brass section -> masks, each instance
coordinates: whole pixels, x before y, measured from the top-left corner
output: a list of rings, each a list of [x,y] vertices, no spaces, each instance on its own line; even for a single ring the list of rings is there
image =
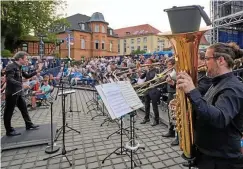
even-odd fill
[[[207,30],[195,32],[189,33],[185,33],[170,35],[162,35],[169,39],[174,49],[175,54],[176,68],[176,73],[183,71],[187,72],[191,76],[193,81],[196,86],[197,84],[198,62],[198,51],[200,40],[202,36]],[[176,127],[178,132],[179,137],[180,147],[184,154],[188,158],[192,158],[192,146],[194,143],[193,129],[192,114],[192,107],[190,102],[183,91],[178,89],[176,92]]]

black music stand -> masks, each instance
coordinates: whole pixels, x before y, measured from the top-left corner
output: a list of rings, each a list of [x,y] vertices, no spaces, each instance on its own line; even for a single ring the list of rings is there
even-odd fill
[[[67,132],[71,131],[71,130],[76,132],[80,134],[80,131],[77,130],[69,126],[68,127],[68,123],[66,123],[66,114],[65,109],[64,107],[65,119],[65,123],[61,128],[57,129],[56,138],[55,136],[55,140],[56,142],[59,136],[60,136],[61,132]],[[75,91],[73,90],[70,91],[65,91],[65,93],[57,94],[59,95],[63,95],[64,99],[64,105],[65,103],[65,99],[69,93],[71,95],[73,93],[75,93]],[[66,127],[70,129],[69,131],[64,131],[65,126]]]
[[[61,96],[62,100],[62,110],[63,126],[60,128],[63,130],[62,134],[63,132],[62,145],[62,152],[56,155],[51,156],[51,157],[46,158],[42,159],[45,160],[59,156],[64,156],[67,160],[69,163],[71,167],[72,165],[72,164],[66,154],[70,152],[78,150],[77,149],[77,148],[70,150],[67,151],[66,149],[65,142],[65,127],[69,127],[66,124],[66,119],[65,104],[65,100],[68,94],[74,93],[72,92],[65,92],[64,94],[63,84],[62,82],[62,93],[57,95]]]
[[[59,147],[55,145],[54,146],[53,133],[53,102],[52,101],[50,102],[51,106],[51,145],[46,148],[45,152],[48,154],[52,154],[57,152],[58,150],[59,152],[60,147]]]

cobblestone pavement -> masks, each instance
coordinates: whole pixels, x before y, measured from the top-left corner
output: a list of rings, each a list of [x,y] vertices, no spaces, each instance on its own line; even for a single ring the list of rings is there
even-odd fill
[[[44,152],[47,145],[36,146],[11,150],[1,152],[1,167],[4,169],[28,169],[26,168],[43,169],[73,168],[80,169],[96,169],[100,168],[105,169],[121,169],[130,168],[130,160],[128,156],[124,155],[120,155],[113,154],[102,165],[102,160],[111,152],[115,149],[120,146],[120,136],[115,134],[107,140],[108,135],[119,129],[117,123],[105,123],[102,127],[100,126],[106,117],[100,115],[92,120],[90,119],[98,113],[94,111],[87,114],[88,108],[87,110],[86,102],[92,98],[92,92],[88,91],[76,91],[72,98],[73,110],[80,110],[80,113],[75,112],[67,114],[67,121],[71,127],[81,131],[81,134],[71,131],[66,133],[66,146],[67,150],[77,148],[79,149],[74,152],[67,155],[74,164],[70,167],[66,159],[60,156],[49,160],[43,161],[43,158],[52,156]],[[145,147],[145,150],[138,151],[138,155],[141,159],[142,165],[135,168],[148,169],[166,168],[171,169],[179,169],[184,168],[179,164],[183,162],[183,160],[180,156],[181,152],[178,146],[174,147],[169,147],[172,139],[162,138],[161,136],[168,128],[162,124],[151,128],[150,124],[141,125],[140,122],[144,116],[144,112],[139,112],[135,119],[136,121],[135,126],[140,130],[136,130],[137,138],[141,145]],[[50,123],[50,109],[39,109],[30,113],[32,120],[35,124],[41,124]],[[61,104],[61,98],[59,98],[54,103],[53,114],[54,122],[58,124],[58,129],[62,125]],[[13,117],[12,122],[13,126],[16,127],[25,126],[20,112],[16,112]],[[1,120],[1,130],[2,136],[5,132],[3,125],[3,120]],[[60,136],[57,142],[56,142],[58,146],[62,146],[61,138]],[[128,128],[129,124],[128,119],[123,120]],[[124,145],[128,140],[124,135]],[[67,101],[67,107],[68,109],[69,98],[68,96]]]

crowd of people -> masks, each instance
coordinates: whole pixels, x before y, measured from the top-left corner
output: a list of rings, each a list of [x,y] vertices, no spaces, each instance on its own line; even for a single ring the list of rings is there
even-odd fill
[[[209,47],[206,52],[198,52],[198,63],[199,67],[198,72],[197,87],[193,84],[191,76],[184,72],[174,75],[176,62],[174,57],[158,56],[152,56],[146,59],[142,54],[139,58],[127,57],[97,58],[93,58],[78,65],[74,63],[62,63],[60,70],[56,77],[51,74],[41,75],[41,70],[43,70],[43,63],[37,63],[35,69],[28,74],[20,67],[27,64],[27,53],[23,52],[18,52],[14,57],[15,61],[9,64],[1,75],[1,94],[2,100],[5,100],[4,121],[7,136],[14,136],[19,134],[11,125],[11,119],[15,105],[20,109],[26,124],[26,129],[38,128],[38,125],[33,124],[30,119],[23,95],[22,91],[29,93],[31,110],[35,110],[37,106],[37,101],[50,98],[52,93],[60,78],[66,77],[70,86],[75,86],[84,85],[93,87],[98,84],[113,82],[119,80],[127,80],[131,82],[134,87],[144,84],[145,89],[153,85],[153,79],[167,82],[149,89],[140,96],[145,106],[145,115],[141,125],[150,122],[150,104],[152,103],[154,119],[151,125],[154,126],[158,125],[160,121],[158,105],[162,102],[166,102],[170,110],[168,114],[170,120],[168,132],[161,135],[164,137],[176,137],[170,145],[175,146],[179,144],[178,135],[175,128],[175,119],[173,113],[175,109],[175,94],[178,89],[183,90],[193,105],[193,109],[196,115],[195,120],[195,139],[197,161],[195,161],[195,165],[201,166],[210,165],[218,165],[224,167],[224,165],[233,166],[243,166],[243,152],[240,152],[240,141],[242,137],[243,125],[243,86],[242,82],[243,76],[243,70],[234,74],[231,70],[237,70],[243,68],[243,58],[242,51],[234,45],[230,44],[217,43]],[[224,159],[231,159],[226,163],[221,161]],[[210,163],[213,159],[214,163]]]

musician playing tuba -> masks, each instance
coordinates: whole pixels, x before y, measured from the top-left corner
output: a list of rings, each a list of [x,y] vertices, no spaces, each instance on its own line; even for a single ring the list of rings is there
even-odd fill
[[[205,61],[207,68],[207,76],[212,77],[212,84],[204,96],[199,91],[195,86],[190,75],[184,72],[179,72],[177,75],[177,89],[181,90],[185,93],[192,104],[194,120],[195,152],[193,153],[196,158],[195,165],[200,169],[243,169],[243,156],[241,152],[241,141],[243,129],[243,86],[242,84],[233,73],[232,70],[234,64],[234,60],[243,56],[243,52],[238,49],[233,44],[217,43],[209,47],[206,52]]]
[[[204,95],[207,91],[211,85],[211,78],[207,77],[206,74],[206,68],[204,58],[205,60],[205,52],[199,52],[198,55],[198,65],[200,65],[198,71],[198,87],[197,87],[201,94],[202,95]],[[175,146],[179,144],[178,136],[179,135],[175,133],[175,122],[176,124],[175,117],[175,110],[173,106],[175,106],[176,102],[176,101],[174,98],[169,104],[169,116],[170,120],[169,129],[168,133],[167,133],[161,136],[166,137],[175,137],[176,135],[175,141],[174,139],[171,143],[171,146]]]

